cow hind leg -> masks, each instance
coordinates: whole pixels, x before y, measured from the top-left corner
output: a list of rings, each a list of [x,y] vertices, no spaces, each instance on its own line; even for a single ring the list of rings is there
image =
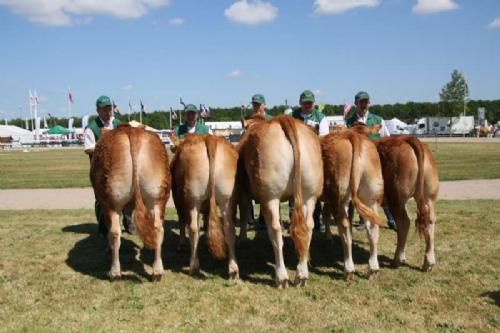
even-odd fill
[[[337,205],[336,211],[335,209],[334,214],[334,218],[337,224],[339,235],[341,239],[343,248],[344,256],[344,269],[345,277],[346,281],[351,281],[353,278],[355,269],[353,260],[352,251],[352,234],[351,225],[348,212],[349,210],[348,203]]]
[[[297,274],[295,280],[295,285],[305,286],[309,274],[308,270],[309,250],[312,236],[312,232],[314,225],[313,211],[315,210],[316,200],[312,198],[306,201],[306,203],[304,206],[304,213],[305,221],[307,228],[307,251],[300,256],[297,267]]]
[[[120,215],[115,211],[109,211],[108,216],[110,223],[110,227],[108,233],[108,237],[109,245],[111,250],[112,258],[111,266],[110,270],[108,274],[111,280],[119,279],[121,276],[121,270],[119,258],[119,250],[121,242],[121,236]]]
[[[267,227],[268,234],[273,247],[275,259],[275,280],[278,288],[286,288],[288,285],[289,277],[284,263],[282,230],[281,229],[279,211],[279,199],[274,199],[272,200],[261,204],[261,206]]]
[[[152,281],[159,281],[164,273],[164,269],[161,256],[162,250],[162,246],[164,237],[163,222],[163,208],[165,205],[164,201],[160,204],[156,204],[154,207],[154,222],[155,242],[156,246],[154,250],[155,252],[155,257],[153,267]]]
[[[369,267],[369,276],[370,278],[374,277],[378,274],[379,270],[378,253],[379,227],[377,224],[372,221],[366,221],[366,230],[370,248]],[[371,209],[377,214],[377,204],[371,205]]]
[[[404,203],[390,205],[390,209],[396,221],[397,229],[397,243],[396,250],[394,255],[393,264],[394,267],[397,267],[403,264],[407,261],[405,250],[408,234],[410,226],[410,220]]]
[[[235,247],[235,228],[229,200],[219,207],[221,211],[223,216],[224,226],[224,234],[226,245],[228,249],[229,254],[228,269],[229,279],[235,279],[239,278],[239,268],[236,260]]]
[[[197,252],[199,237],[198,209],[195,207],[190,210],[189,215],[189,220],[187,221],[189,229],[189,235],[191,250],[189,271],[190,275],[196,275],[200,273],[199,266],[199,260],[197,254]]]
[[[436,219],[434,203],[432,200],[428,200],[427,204],[428,206],[430,217],[430,223],[424,231],[424,236],[426,244],[426,249],[425,253],[424,262],[422,269],[424,272],[428,272],[432,270],[436,262],[434,248],[434,234],[436,222]]]
[[[331,222],[330,224],[331,218],[331,210],[328,203],[327,204],[326,200],[323,206],[322,216],[325,226],[325,238],[328,240],[332,240],[333,238],[333,236],[330,228]]]

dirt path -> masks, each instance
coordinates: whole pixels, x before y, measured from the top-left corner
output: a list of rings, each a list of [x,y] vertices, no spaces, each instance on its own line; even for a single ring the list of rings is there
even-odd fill
[[[11,209],[17,210],[32,209],[91,209],[94,205],[94,196],[91,188],[70,188],[68,189],[22,189],[0,190],[0,210]],[[440,200],[446,200],[475,199],[500,199],[500,179],[488,180],[453,181],[441,182],[440,191]],[[174,207],[171,198],[166,207]]]

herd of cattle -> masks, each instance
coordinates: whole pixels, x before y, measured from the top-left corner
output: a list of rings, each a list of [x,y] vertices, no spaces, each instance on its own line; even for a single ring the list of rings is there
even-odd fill
[[[274,252],[275,262],[275,279],[277,287],[286,287],[289,279],[283,256],[283,240],[279,206],[282,201],[293,200],[290,232],[298,257],[297,271],[294,284],[304,286],[308,278],[309,249],[312,237],[314,208],[318,200],[324,202],[323,217],[328,238],[332,236],[329,227],[331,215],[337,225],[344,251],[344,267],[346,279],[352,279],[355,269],[352,256],[352,216],[349,211],[350,202],[366,222],[370,250],[369,263],[370,276],[379,272],[377,249],[381,219],[378,213],[379,206],[389,207],[397,222],[397,245],[393,262],[395,267],[406,261],[405,248],[410,222],[406,207],[407,200],[414,198],[417,205],[416,227],[426,244],[423,271],[430,271],[435,264],[434,233],[436,218],[434,209],[439,185],[436,165],[429,149],[416,138],[409,136],[387,137],[374,142],[366,137],[368,130],[363,124],[319,138],[310,127],[289,116],[280,116],[270,120],[255,118],[244,123],[245,131],[238,145],[234,147],[222,138],[210,135],[189,135],[177,148],[175,156],[169,165],[166,149],[157,136],[141,128],[122,127],[104,134],[96,147],[91,166],[91,179],[97,200],[101,203],[109,224],[108,239],[112,254],[112,262],[109,274],[111,279],[120,277],[119,247],[121,230],[119,222],[120,213],[125,209],[134,209],[133,218],[138,234],[146,247],[155,250],[152,279],[159,280],[163,273],[161,253],[163,240],[163,222],[165,206],[171,190],[179,218],[181,242],[185,241],[185,231],[187,225],[190,243],[190,274],[199,273],[199,262],[197,252],[200,226],[199,217],[203,215],[209,250],[215,258],[228,258],[229,278],[238,278],[239,272],[235,247],[236,234],[234,220],[239,205],[241,225],[239,237],[245,239],[248,220],[248,205],[251,198],[260,204]]]

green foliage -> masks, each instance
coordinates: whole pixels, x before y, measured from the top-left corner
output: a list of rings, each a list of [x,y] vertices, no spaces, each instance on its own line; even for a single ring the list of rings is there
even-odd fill
[[[455,69],[451,75],[451,79],[442,89],[440,93],[440,98],[441,102],[450,103],[453,111],[455,111],[455,115],[459,115],[461,111],[463,111],[464,100],[468,97],[468,88],[464,77],[461,72]]]
[[[438,103],[424,102],[410,102],[404,104],[398,103],[394,104],[374,105],[370,107],[370,111],[386,119],[390,119],[396,117],[406,122],[410,123],[414,122],[418,118],[434,116],[448,117],[459,115],[463,109],[463,104],[456,105],[456,103],[449,101],[442,101]],[[486,110],[486,119],[491,123],[495,123],[500,120],[500,99],[496,100],[471,100],[467,102],[469,113],[467,114],[477,116],[477,109],[483,106]],[[227,108],[218,108],[212,107],[210,121],[238,121],[242,117],[250,116],[251,110],[239,107]],[[143,123],[154,128],[163,129],[170,127],[169,112],[160,110],[143,114]],[[336,105],[326,104],[323,113],[328,116],[343,114],[343,105]],[[60,125],[66,127],[68,126],[68,118],[52,118],[47,120],[49,127]],[[273,107],[268,110],[269,114],[276,116],[284,113],[287,106],[283,105]],[[24,128],[24,120],[19,118],[9,121],[9,124],[18,126]],[[117,117],[123,122],[127,122],[130,116],[125,114]],[[139,121],[139,113],[132,113],[129,119]],[[75,118],[74,123],[74,127],[81,127],[81,118]],[[179,121],[173,121],[172,127],[178,126]],[[179,109],[174,111],[178,113]],[[184,120],[184,113],[182,117]]]

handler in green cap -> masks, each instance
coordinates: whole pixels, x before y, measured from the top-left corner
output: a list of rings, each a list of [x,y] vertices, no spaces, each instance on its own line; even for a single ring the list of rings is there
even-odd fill
[[[355,96],[355,103],[356,107],[355,111],[350,114],[346,117],[346,126],[350,127],[355,123],[363,123],[369,128],[374,130],[369,136],[370,139],[378,139],[386,136],[390,136],[390,133],[385,125],[383,118],[370,112],[369,113],[370,97],[368,93],[364,91],[360,91]],[[397,229],[394,217],[387,207],[382,207],[387,218],[389,228],[395,230]],[[367,227],[363,220],[360,220],[360,225],[356,228],[361,230]],[[349,209],[349,213],[352,217],[354,207],[350,204]]]
[[[186,122],[183,124],[175,128],[174,131],[176,137],[181,138],[188,134],[212,134],[211,130],[204,124],[198,122],[199,112],[198,108],[192,104],[188,104],[185,108]]]
[[[329,126],[328,122],[323,113],[322,113],[315,107],[315,97],[312,91],[306,89],[300,96],[299,103],[300,101],[300,108],[293,111],[292,114],[293,117],[303,121],[307,125],[313,128],[319,136],[323,136],[329,134]]]
[[[313,129],[319,136],[323,136],[329,134],[329,125],[327,120],[323,113],[322,113],[315,107],[315,97],[312,91],[306,90],[301,93],[299,101],[300,103],[300,108],[293,111],[291,116],[302,121]],[[321,230],[321,223],[320,219],[321,211],[321,204],[318,200],[313,213],[314,225],[314,230],[318,231]],[[291,214],[294,202],[289,201],[290,213]]]
[[[252,96],[252,107],[253,111],[251,116],[253,116],[258,115],[263,117],[267,120],[273,119],[272,118],[272,116],[267,113],[266,110],[266,104],[265,97],[261,94],[256,94]]]
[[[96,102],[96,109],[98,117],[88,124],[84,131],[84,151],[88,154],[90,159],[92,158],[96,143],[101,137],[104,130],[112,130],[116,128],[120,125],[120,121],[113,116],[112,103],[109,97],[103,95],[98,98]],[[101,204],[97,201],[95,201],[95,214],[99,225],[98,232],[102,237],[107,237],[108,229],[105,219],[102,213]],[[126,232],[133,235],[135,229],[130,216],[130,212],[123,212],[123,224]]]
[[[371,139],[376,139],[387,136],[391,136],[387,128],[383,119],[379,116],[369,112],[370,101],[370,97],[368,93],[363,91],[359,91],[355,96],[355,101],[356,109],[347,116],[345,121],[347,127],[351,127],[355,123],[361,123],[365,124],[369,128],[375,130],[376,132],[370,134],[369,137]]]

